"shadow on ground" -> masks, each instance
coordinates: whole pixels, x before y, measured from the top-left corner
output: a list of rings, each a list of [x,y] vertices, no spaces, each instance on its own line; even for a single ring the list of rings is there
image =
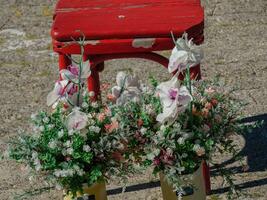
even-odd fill
[[[243,119],[241,123],[248,123],[257,122],[263,121],[263,125],[259,128],[256,128],[251,131],[246,133],[244,136],[246,143],[244,148],[240,152],[237,156],[247,157],[247,162],[249,166],[249,170],[245,173],[251,172],[264,171],[267,169],[267,158],[266,154],[267,146],[267,113],[262,115],[254,116]],[[158,180],[157,182],[153,182],[141,184],[133,185],[126,188],[123,192],[130,192],[143,190],[156,187],[160,187],[160,183]],[[267,178],[247,182],[237,185],[238,188],[241,189],[249,188],[263,185],[267,185]],[[218,189],[212,190],[211,194],[219,194],[227,192],[230,189],[227,187]],[[123,188],[117,188],[108,191],[108,195],[114,195],[122,193]],[[224,162],[219,165],[219,167],[227,167],[227,165],[232,164],[236,159],[231,159]],[[232,167],[234,168],[229,168],[237,173],[243,173],[242,167]],[[212,166],[211,171],[211,175],[213,176],[219,173],[216,168]]]
[[[241,150],[237,156],[247,157],[247,163],[250,169],[246,173],[254,172],[267,171],[267,158],[266,154],[267,146],[267,114],[262,115],[254,116],[246,118],[241,121],[244,123],[250,123],[258,121],[258,122],[263,121],[263,125],[259,128],[256,128],[249,132],[244,135],[245,143],[245,147]],[[254,187],[263,185],[267,185],[267,178],[247,182],[237,185],[238,188],[242,189]],[[224,162],[219,165],[219,167],[227,167],[227,165],[232,164],[236,159],[231,159]],[[230,188],[220,188],[222,189],[213,190],[211,194],[217,194],[226,192]],[[243,173],[242,167],[232,167],[231,170],[237,173]],[[219,171],[213,166],[211,173],[212,176],[216,175]]]

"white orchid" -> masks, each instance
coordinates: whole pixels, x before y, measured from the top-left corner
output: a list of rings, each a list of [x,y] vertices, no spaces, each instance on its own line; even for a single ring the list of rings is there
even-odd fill
[[[161,103],[163,107],[163,113],[159,114],[157,117],[157,121],[163,123],[167,121],[168,122],[172,122],[175,120],[179,113],[184,112],[188,105],[192,100],[192,97],[189,92],[185,86],[180,86],[177,76],[174,76],[170,81],[164,82],[160,84],[157,88],[157,94],[158,94],[161,101]]]
[[[58,103],[60,101],[67,102],[67,98],[77,92],[77,87],[74,83],[70,82],[67,80],[63,80],[61,81],[57,81],[55,84],[53,91],[50,92],[47,97],[47,105],[55,107]]]
[[[80,108],[76,107],[74,107],[72,111],[67,117],[66,124],[67,128],[69,131],[76,130],[80,130],[84,129],[87,125],[88,119],[86,114],[80,111]]]
[[[200,63],[203,58],[203,54],[201,50],[198,47],[198,46],[193,43],[192,39],[188,40],[188,36],[186,32],[182,37],[177,40],[176,45],[173,50],[171,56],[169,60],[169,64],[168,69],[170,73],[174,73],[177,69],[179,73],[185,70],[188,66],[189,68],[195,66]]]
[[[79,79],[79,66],[74,65],[76,64],[71,64],[71,65],[66,68],[68,69],[64,69],[60,70],[60,74],[62,79],[65,80],[69,80],[75,83],[78,83]],[[89,60],[83,63],[82,63],[81,78],[83,80],[87,79],[91,74],[91,72]]]
[[[116,79],[117,85],[112,88],[112,94],[115,98],[118,105],[122,105],[130,101],[138,101],[140,98],[141,91],[140,87],[141,87],[137,76],[135,76],[127,75],[127,74],[123,72],[119,72],[117,75]]]

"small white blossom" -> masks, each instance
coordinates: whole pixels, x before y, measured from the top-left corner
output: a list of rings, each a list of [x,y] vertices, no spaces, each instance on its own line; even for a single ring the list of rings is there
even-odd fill
[[[83,147],[83,151],[88,152],[92,151],[91,150],[91,147],[88,145],[84,145]]]
[[[68,155],[72,155],[74,150],[72,149],[74,148],[68,148],[66,151],[66,152]]]
[[[91,105],[93,108],[98,108],[98,106],[99,106],[97,102],[92,102]]]
[[[62,128],[58,133],[58,137],[61,138],[64,136],[64,130]]]
[[[90,126],[89,129],[91,132],[99,133],[101,129],[102,128],[100,128],[97,126]]]
[[[82,105],[83,108],[88,108],[89,106],[87,102],[83,102]]]
[[[185,138],[184,137],[180,137],[177,142],[179,143],[177,144],[183,145],[185,142]]]
[[[69,136],[73,136],[73,135],[75,131],[76,130],[70,129],[72,130],[68,130],[68,134]]]
[[[43,127],[45,126],[40,126],[39,129],[42,133],[43,132],[45,128]]]
[[[55,149],[56,148],[58,144],[57,141],[53,140],[54,141],[50,141],[48,145],[50,147],[48,148]]]
[[[73,143],[69,140],[65,142],[64,146],[66,147],[70,147],[72,144]]]
[[[166,127],[165,125],[161,125],[160,128],[161,131],[165,131]]]
[[[48,123],[49,122],[49,118],[48,117],[44,117],[42,121],[45,123]]]
[[[142,127],[140,131],[142,135],[146,135],[145,134],[147,131],[147,129],[143,127]]]
[[[49,124],[48,127],[50,129],[54,128],[56,126],[53,124]]]

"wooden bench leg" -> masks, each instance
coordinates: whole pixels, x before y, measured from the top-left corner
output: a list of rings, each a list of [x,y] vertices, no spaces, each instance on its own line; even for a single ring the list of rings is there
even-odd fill
[[[70,58],[66,55],[61,53],[59,53],[59,70],[66,69],[70,64],[71,66],[71,62],[72,63]]]

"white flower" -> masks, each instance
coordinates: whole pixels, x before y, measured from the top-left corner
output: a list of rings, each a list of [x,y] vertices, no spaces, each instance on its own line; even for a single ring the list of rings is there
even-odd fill
[[[201,50],[193,43],[192,39],[188,41],[188,35],[185,33],[182,37],[177,40],[176,45],[172,52],[169,63],[168,69],[170,73],[172,73],[178,69],[178,73],[184,70],[188,67],[192,67],[200,63],[203,57],[203,54]]]
[[[69,140],[65,142],[64,146],[66,147],[70,147],[72,144],[73,143]]]
[[[56,148],[58,144],[57,141],[53,140],[54,141],[50,141],[48,144],[49,148],[54,149]]]
[[[72,155],[74,150],[72,149],[74,148],[68,148],[66,151],[66,152],[68,155]]]
[[[87,153],[91,151],[91,147],[88,145],[84,145],[83,147],[83,151],[87,152]]]
[[[92,102],[91,104],[93,108],[98,108],[98,103],[96,102]]]
[[[74,110],[69,114],[67,118],[66,125],[69,131],[70,130],[80,130],[86,127],[88,119],[87,121],[87,115],[84,113],[80,111],[78,107],[76,107],[72,109]]]
[[[45,128],[43,127],[45,126],[40,126],[39,129],[42,133],[43,132]]]
[[[70,129],[72,130],[68,130],[68,134],[69,136],[73,136],[73,135],[75,131],[76,130]]]
[[[192,100],[193,99],[189,92],[185,86],[180,86],[179,82],[176,76],[174,76],[170,81],[164,82],[160,84],[157,88],[157,92],[161,101],[161,103],[163,107],[163,113],[159,114],[157,117],[157,121],[163,123],[167,121],[168,122],[173,122],[176,118],[178,116],[179,112],[184,112],[188,105]]]
[[[61,138],[64,136],[64,130],[62,128],[58,133],[58,137]]]
[[[135,76],[127,75],[127,74],[123,72],[119,72],[117,75],[116,79],[117,85],[112,88],[112,94],[116,99],[116,103],[119,105],[123,105],[128,102],[131,101],[139,101],[141,92],[140,84],[137,76]]]
[[[83,102],[82,105],[83,108],[88,108],[89,106],[87,102]]]
[[[177,140],[178,144],[183,145],[185,142],[185,138],[183,137],[181,137]]]
[[[101,129],[100,127],[96,126],[90,126],[89,129],[91,132],[99,133]]]
[[[54,128],[56,126],[53,124],[49,124],[48,127],[50,129]]]
[[[142,135],[146,135],[145,134],[147,131],[147,129],[143,127],[142,127],[140,131]]]
[[[49,122],[49,118],[48,117],[44,117],[42,121],[45,123],[48,123]]]

